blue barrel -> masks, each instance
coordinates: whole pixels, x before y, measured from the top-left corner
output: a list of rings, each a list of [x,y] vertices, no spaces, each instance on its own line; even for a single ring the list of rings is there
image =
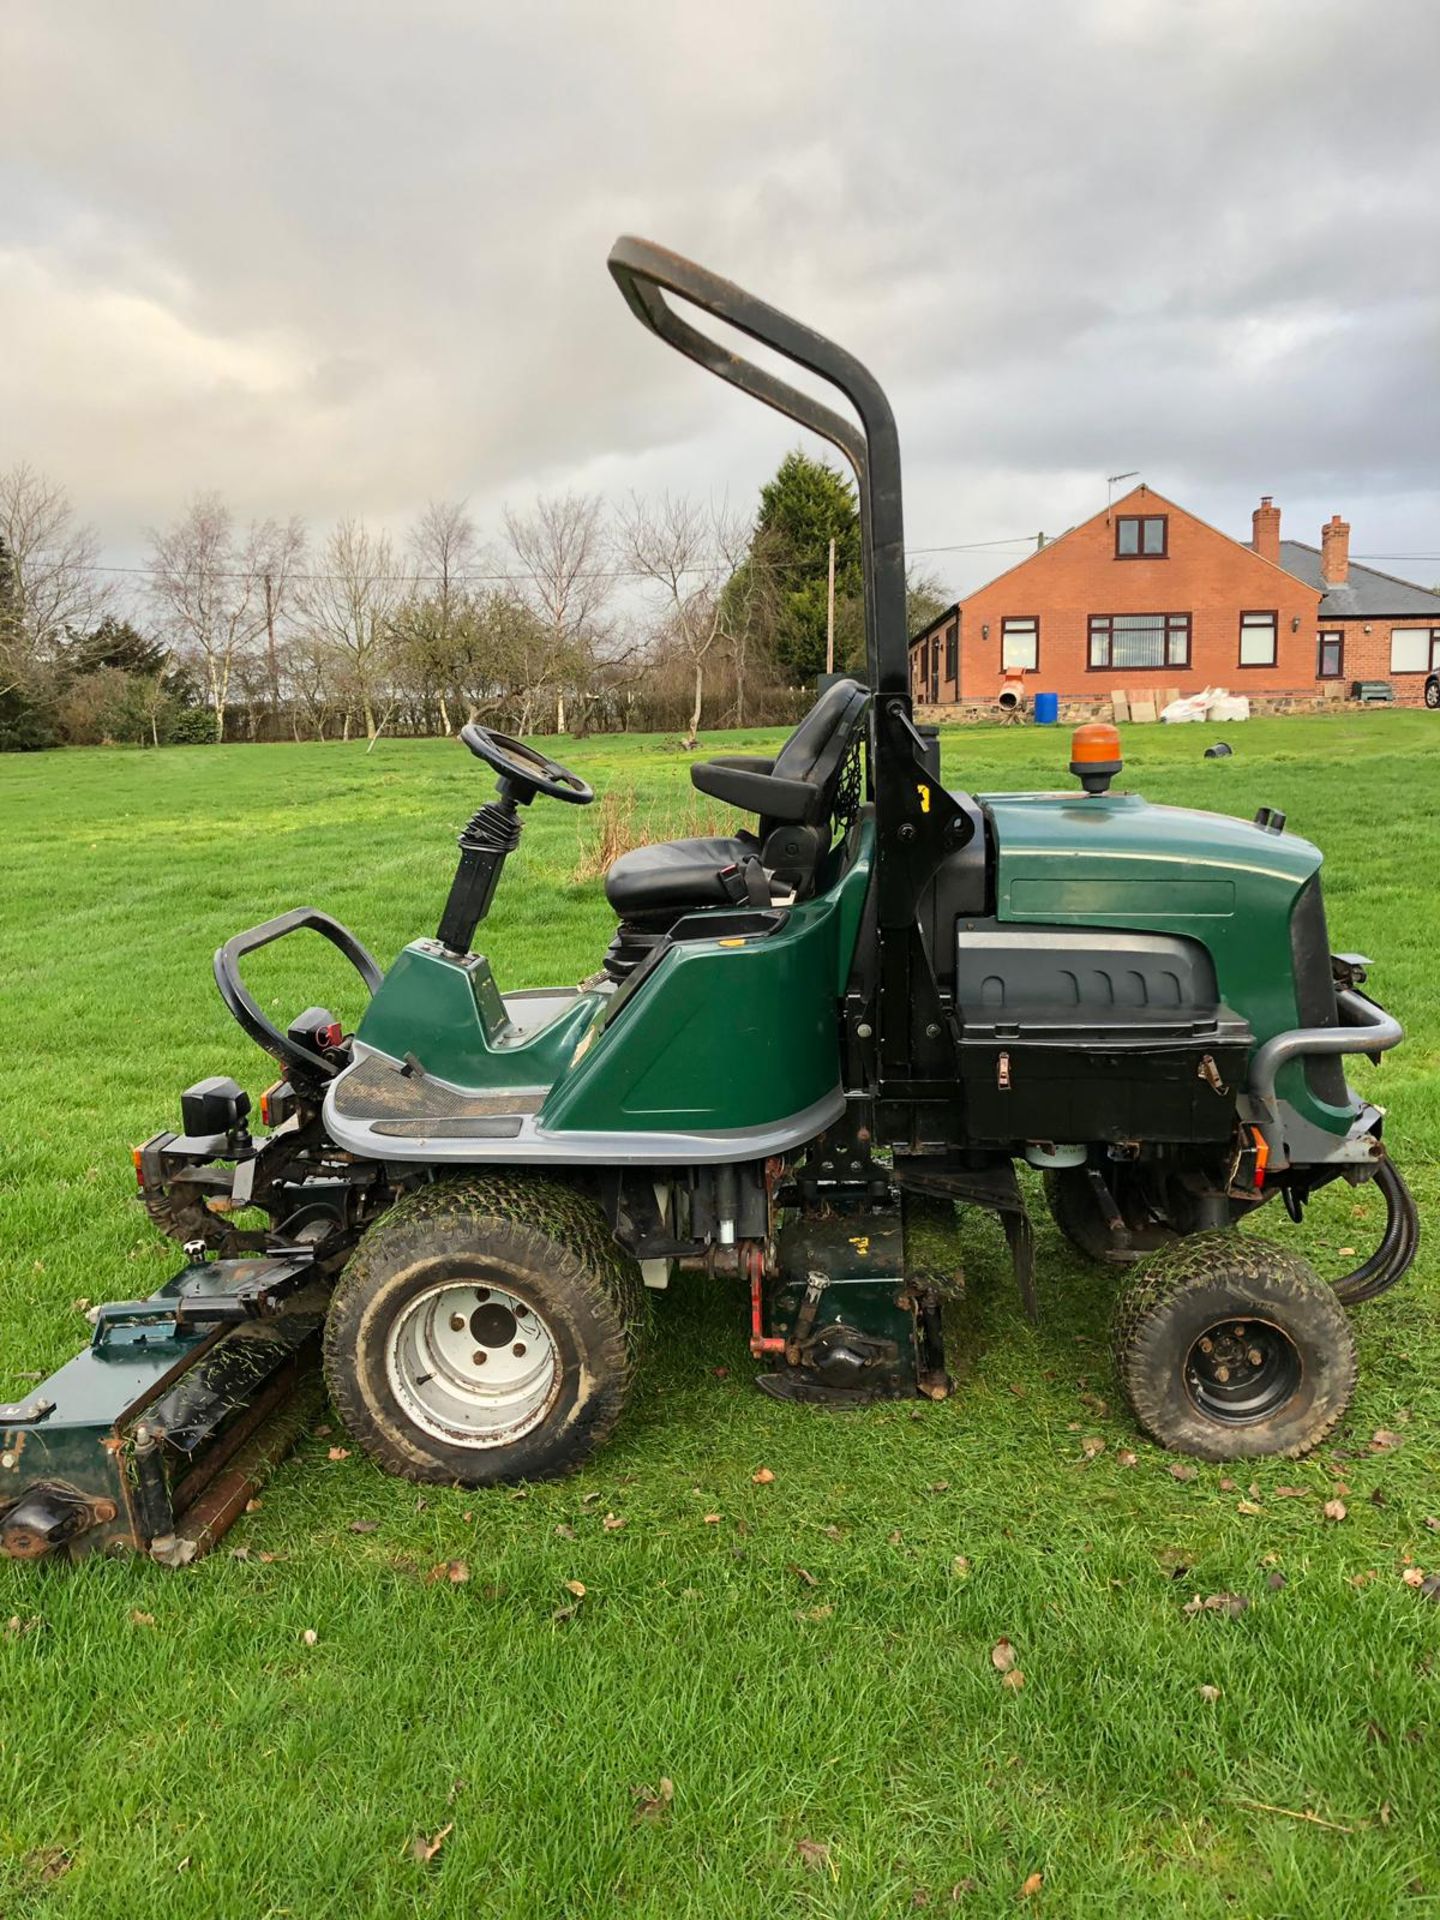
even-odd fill
[[[1059,700],[1057,692],[1042,692],[1035,693],[1033,700],[1033,708],[1034,720],[1037,725],[1056,725],[1059,718]]]

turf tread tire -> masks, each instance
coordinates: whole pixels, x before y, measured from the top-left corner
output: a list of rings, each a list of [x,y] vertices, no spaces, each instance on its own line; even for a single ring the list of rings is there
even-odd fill
[[[1227,1232],[1208,1232],[1190,1236],[1162,1250],[1124,1284],[1116,1303],[1111,1339],[1114,1367],[1139,1425],[1165,1448],[1213,1460],[1268,1457],[1298,1458],[1322,1442],[1343,1417],[1355,1388],[1358,1366],[1351,1324],[1332,1290],[1301,1258],[1272,1243]],[[1207,1419],[1193,1403],[1178,1376],[1190,1343],[1178,1328],[1189,1295],[1198,1303],[1207,1291],[1216,1296],[1203,1310],[1210,1318],[1272,1316],[1301,1348],[1307,1372],[1306,1390],[1256,1432]]]
[[[438,1181],[404,1197],[366,1233],[336,1284],[325,1326],[324,1367],[329,1395],[347,1430],[386,1471],[415,1481],[473,1486],[561,1477],[578,1469],[613,1432],[623,1413],[636,1372],[648,1303],[637,1263],[618,1246],[598,1202],[560,1179],[488,1174]],[[394,1398],[383,1373],[388,1324],[406,1303],[405,1274],[415,1274],[425,1259],[477,1252],[487,1245],[518,1268],[549,1279],[532,1288],[546,1308],[547,1322],[563,1300],[568,1326],[560,1345],[581,1343],[571,1355],[578,1379],[563,1380],[554,1412],[516,1443],[486,1451],[446,1445],[413,1424]]]

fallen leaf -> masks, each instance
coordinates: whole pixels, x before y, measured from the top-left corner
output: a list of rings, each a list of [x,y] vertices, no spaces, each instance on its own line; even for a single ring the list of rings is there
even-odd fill
[[[1237,1504],[1236,1510],[1239,1514],[1252,1517],[1261,1514],[1263,1508],[1257,1503],[1247,1499],[1241,1499]]]
[[[752,1483],[759,1485],[764,1485],[772,1483],[776,1477],[773,1471],[766,1467],[762,1467],[752,1475]]]
[[[1428,1516],[1424,1518],[1423,1523],[1427,1530],[1434,1532],[1440,1532],[1440,1517],[1432,1516]]]
[[[1208,1684],[1204,1684],[1199,1687],[1198,1691],[1201,1699],[1208,1703],[1213,1703],[1221,1697],[1221,1691],[1218,1687]]]
[[[245,1513],[253,1513],[259,1511],[263,1504],[262,1500],[257,1497],[252,1497],[246,1501],[244,1508]]]
[[[1375,1431],[1370,1442],[1371,1450],[1377,1452],[1390,1451],[1404,1445],[1404,1435],[1382,1428]]]
[[[990,1656],[992,1664],[998,1672],[1005,1673],[1014,1668],[1017,1656],[1012,1643],[1007,1637],[1001,1637],[992,1648]]]
[[[812,1589],[819,1585],[818,1579],[807,1569],[795,1563],[787,1563],[787,1569],[806,1585]]]
[[[828,1844],[816,1842],[808,1839],[801,1839],[796,1842],[796,1847],[803,1863],[809,1868],[819,1871],[823,1870],[829,1865],[830,1849]]]
[[[947,1480],[940,1480],[929,1484],[928,1491],[935,1493],[943,1493],[949,1490],[951,1483]]]
[[[1037,1894],[1043,1885],[1044,1877],[1043,1873],[1037,1871],[1030,1874],[1023,1883],[1020,1889],[1020,1897],[1027,1898]]]
[[[1183,1462],[1174,1462],[1169,1465],[1168,1470],[1171,1476],[1178,1481],[1193,1481],[1197,1476],[1197,1469]]]
[[[1432,1602],[1440,1603],[1440,1572],[1430,1574],[1419,1589],[1421,1597]]]
[[[661,1776],[656,1789],[644,1788],[636,1791],[636,1820],[659,1820],[674,1801],[674,1783],[667,1777]]]
[[[970,1561],[966,1555],[957,1555],[952,1558],[951,1567],[952,1576],[963,1581],[969,1577],[970,1569]]]
[[[328,1438],[334,1429],[328,1424],[322,1424],[316,1426],[313,1430],[314,1437]]]
[[[1138,1463],[1138,1456],[1132,1451],[1125,1449],[1121,1449],[1116,1452],[1115,1458],[1118,1465],[1123,1468],[1134,1468]]]
[[[729,1369],[725,1367],[717,1367],[712,1370],[713,1376],[719,1379],[727,1378],[729,1374]]]
[[[589,1506],[599,1502],[602,1497],[600,1491],[592,1491],[583,1494],[581,1504],[584,1506]]]
[[[714,1525],[719,1523],[722,1519],[722,1515],[718,1513],[711,1513],[703,1516],[703,1523],[707,1525]]]
[[[833,1617],[834,1609],[830,1604],[824,1604],[797,1614],[797,1618],[803,1618],[811,1622],[820,1623]]]
[[[417,1863],[426,1864],[435,1858],[454,1829],[455,1822],[449,1822],[429,1838],[419,1834],[413,1841],[411,1848],[412,1856]]]
[[[1002,1686],[1008,1690],[1017,1691],[1023,1688],[1025,1684],[1025,1675],[1019,1668],[1013,1668],[1002,1675]]]
[[[1010,1393],[1017,1397],[1024,1397],[1026,1389],[1021,1385],[1016,1383],[1010,1383],[1009,1388]]]
[[[131,1624],[142,1627],[153,1627],[156,1623],[155,1616],[148,1612],[138,1609],[132,1609],[129,1616]]]
[[[312,1628],[307,1628],[302,1633],[301,1638],[304,1645],[309,1648],[315,1647],[318,1643],[318,1632]]]
[[[603,1530],[612,1532],[622,1529],[626,1524],[626,1519],[612,1512],[606,1513],[602,1521]]]
[[[467,1583],[470,1578],[469,1564],[461,1560],[451,1560],[439,1563],[430,1570],[426,1577],[428,1583],[438,1583],[444,1581],[457,1585]]]
[[[1323,1512],[1324,1516],[1327,1520],[1338,1522],[1345,1520],[1347,1516],[1347,1509],[1343,1501],[1336,1499],[1332,1499],[1324,1503]]]
[[[1232,1478],[1226,1477],[1222,1477],[1219,1483],[1219,1489],[1223,1492],[1232,1492],[1236,1490],[1237,1484]]]
[[[891,1531],[887,1538],[887,1545],[896,1546],[902,1543],[903,1537],[901,1530],[896,1529]]]
[[[565,1589],[577,1599],[583,1599],[588,1591],[582,1582],[574,1579],[563,1582]]]
[[[357,1519],[350,1522],[348,1526],[349,1531],[356,1534],[369,1534],[378,1531],[379,1523],[373,1520]]]
[[[1267,1587],[1274,1592],[1284,1589],[1287,1584],[1286,1576],[1277,1570],[1270,1573],[1267,1577]]]
[[[327,1458],[332,1462],[341,1461],[349,1457],[349,1449],[337,1446],[333,1446],[328,1449]]]
[[[1106,1441],[1101,1436],[1090,1436],[1081,1441],[1081,1451],[1086,1459],[1092,1459],[1105,1451]]]
[[[230,1549],[230,1557],[237,1561],[248,1561],[251,1557],[251,1549],[247,1546],[240,1546]]]
[[[257,1556],[258,1560],[264,1564],[273,1564],[278,1556],[272,1551],[260,1551]]]
[[[64,1849],[57,1847],[48,1847],[31,1850],[24,1857],[24,1866],[43,1883],[50,1884],[62,1877],[73,1865],[73,1856]]]
[[[1404,1583],[1409,1587],[1418,1589],[1424,1585],[1427,1577],[1422,1569],[1414,1567],[1408,1567],[1402,1573],[1401,1577]]]
[[[576,1529],[568,1524],[560,1523],[555,1526],[554,1533],[557,1537],[573,1541],[577,1538]]]
[[[1281,1498],[1310,1498],[1311,1490],[1303,1487],[1285,1486],[1280,1486],[1273,1489],[1274,1497]]]
[[[17,1615],[12,1615],[7,1620],[5,1630],[7,1637],[16,1638],[33,1631],[43,1625],[41,1616],[34,1616],[24,1619]]]
[[[957,1904],[969,1894],[976,1890],[978,1883],[973,1877],[967,1877],[954,1885],[950,1891],[950,1902]]]
[[[1181,1609],[1183,1613],[1192,1617],[1202,1612],[1216,1612],[1235,1619],[1247,1609],[1250,1603],[1247,1595],[1225,1592],[1209,1595],[1203,1599],[1197,1594]]]

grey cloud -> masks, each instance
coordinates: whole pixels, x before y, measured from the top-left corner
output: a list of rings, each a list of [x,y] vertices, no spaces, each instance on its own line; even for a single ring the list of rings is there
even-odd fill
[[[118,554],[200,485],[220,487],[244,512],[365,513],[398,524],[429,496],[467,494],[484,512],[547,485],[672,486],[749,500],[792,434],[646,341],[614,297],[602,260],[616,231],[639,229],[706,260],[836,334],[870,361],[893,392],[908,458],[907,524],[915,544],[949,544],[1059,527],[1102,500],[1104,473],[1130,466],[1238,533],[1261,487],[1286,503],[1288,533],[1310,538],[1322,507],[1348,513],[1361,551],[1439,551],[1440,159],[1440,13],[1426,0],[1394,0],[1378,18],[1341,0],[1019,0],[1013,4],[564,4],[488,9],[468,4],[196,4],[11,1],[0,133],[0,462],[20,454],[60,474]],[[1012,555],[935,559],[958,590]]]

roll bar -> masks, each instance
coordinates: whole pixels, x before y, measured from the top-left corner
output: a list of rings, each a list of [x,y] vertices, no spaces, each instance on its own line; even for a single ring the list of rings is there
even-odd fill
[[[624,236],[610,249],[608,267],[633,313],[652,332],[702,367],[829,441],[847,457],[856,474],[862,540],[868,677],[875,694],[909,695],[901,471],[898,437],[892,410],[878,382],[858,360],[823,336],[723,278],[669,250],[637,237]],[[853,408],[860,426],[696,329],[665,299],[667,293],[718,319],[836,387]]]
[[[380,967],[362,943],[342,924],[311,906],[291,910],[234,935],[214,953],[214,974],[223,1002],[246,1034],[289,1071],[327,1081],[339,1071],[336,1063],[282,1033],[266,1016],[240,977],[239,962],[243,955],[305,928],[316,932],[337,948],[356,970],[371,997],[377,992],[384,978]]]

